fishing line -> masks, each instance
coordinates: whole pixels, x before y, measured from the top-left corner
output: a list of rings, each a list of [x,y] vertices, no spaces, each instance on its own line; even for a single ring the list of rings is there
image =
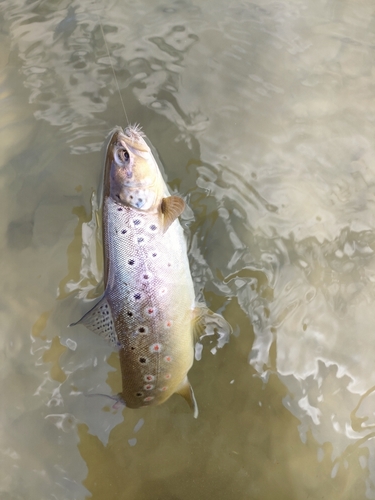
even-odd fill
[[[87,394],[83,394],[87,397],[102,396],[110,399],[115,401],[115,403],[112,408],[114,409],[118,409],[119,407],[119,405],[124,406],[126,406],[125,402],[123,401],[118,397],[116,397],[101,393],[85,393]]]
[[[121,102],[127,123],[127,125],[130,125],[128,117],[124,103],[120,90],[117,78],[111,58],[105,36],[101,21],[99,16],[97,13],[98,20],[102,35],[105,46],[112,70],[117,89]]]

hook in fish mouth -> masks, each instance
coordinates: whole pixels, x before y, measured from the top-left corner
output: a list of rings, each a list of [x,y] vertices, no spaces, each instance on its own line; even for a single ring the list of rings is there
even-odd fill
[[[130,125],[124,129],[124,134],[131,138],[145,137],[145,135],[142,130],[142,128],[140,124],[134,123],[134,125]]]

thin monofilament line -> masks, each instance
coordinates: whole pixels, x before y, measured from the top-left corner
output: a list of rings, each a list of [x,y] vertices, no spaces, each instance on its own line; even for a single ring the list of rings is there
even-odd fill
[[[122,97],[116,75],[109,51],[104,32],[99,16],[98,15],[98,19],[102,35],[107,52],[107,53],[110,63],[115,81],[120,98],[121,102],[124,112],[127,123],[127,125],[130,125],[128,117]]]

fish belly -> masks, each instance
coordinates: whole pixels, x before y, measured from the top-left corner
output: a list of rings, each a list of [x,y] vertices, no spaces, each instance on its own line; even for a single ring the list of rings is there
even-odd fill
[[[184,379],[193,362],[192,312],[194,307],[194,291],[187,257],[186,246],[182,228],[177,219],[164,234],[157,214],[143,213],[131,208],[117,204],[109,197],[105,200],[103,216],[105,258],[107,270],[106,297],[112,312],[116,335],[121,346],[120,357],[123,385],[122,395],[127,406],[134,408],[151,404],[159,404],[173,394]]]

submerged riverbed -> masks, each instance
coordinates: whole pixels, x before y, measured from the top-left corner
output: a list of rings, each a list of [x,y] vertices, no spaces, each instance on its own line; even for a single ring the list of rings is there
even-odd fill
[[[0,93],[1,241],[2,269],[1,331],[0,496],[5,499],[206,499],[375,499],[375,372],[374,368],[375,280],[375,111],[374,88],[375,6],[368,0],[215,2],[87,1],[16,0],[0,6]],[[221,350],[206,338],[201,361],[196,361],[189,375],[201,413],[196,421],[183,399],[175,396],[162,406],[134,411],[114,408],[105,397],[87,397],[88,393],[115,394],[121,386],[118,355],[84,327],[68,329],[102,292],[102,253],[99,221],[100,189],[106,136],[115,125],[127,126],[110,61],[113,65],[130,122],[139,122],[160,156],[169,185],[184,197],[191,210],[184,213],[191,268],[197,295],[231,324],[235,334]]]

